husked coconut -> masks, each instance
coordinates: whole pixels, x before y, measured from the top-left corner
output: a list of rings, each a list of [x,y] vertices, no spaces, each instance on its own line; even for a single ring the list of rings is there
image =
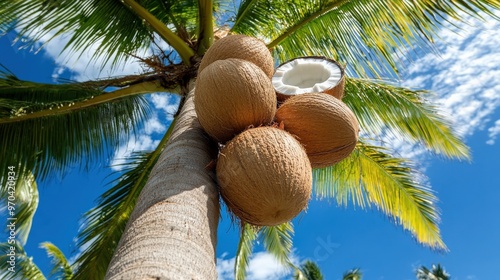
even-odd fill
[[[244,35],[238,35],[230,35],[216,41],[214,43],[207,51],[201,61],[198,72],[199,73],[209,65],[215,61],[231,58],[238,58],[246,60],[253,63],[261,68],[268,77],[271,78],[274,72],[274,62],[271,54],[264,42],[256,38]]]
[[[322,57],[312,56],[296,58],[284,63],[277,68],[272,78],[273,85],[277,93],[278,99],[282,101],[292,96],[307,93],[316,93],[323,92],[332,95],[339,99],[343,99],[345,78],[343,66],[333,60]]]
[[[260,127],[246,130],[227,143],[220,153],[217,163],[216,172],[222,198],[232,212],[242,220],[251,224],[261,226],[269,226],[281,224],[292,219],[306,208],[312,191],[312,170],[305,151],[299,142],[287,132],[273,127]]]
[[[286,100],[276,112],[276,121],[284,126],[285,130],[296,136],[305,148],[313,168],[317,168],[330,166],[349,156],[355,147],[358,140],[359,126],[357,119],[353,112],[340,100],[330,95],[319,93],[308,93],[294,96]]]
[[[273,87],[270,80],[264,72],[253,63],[240,59],[217,60],[211,64],[199,74],[196,84],[194,103],[200,124],[209,135],[218,141],[223,143],[231,139],[237,134],[250,126],[258,126],[272,122],[276,109],[277,103]]]

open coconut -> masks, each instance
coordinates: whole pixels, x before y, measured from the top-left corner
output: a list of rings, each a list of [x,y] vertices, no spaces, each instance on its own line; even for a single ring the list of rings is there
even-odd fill
[[[272,82],[279,100],[282,101],[292,96],[307,93],[316,93],[323,92],[332,95],[339,99],[343,99],[345,78],[343,66],[333,60],[322,57],[311,56],[293,59],[279,66],[276,70],[272,78]]]
[[[276,109],[277,103],[273,87],[270,80],[264,72],[254,64],[245,60],[232,58],[224,60],[217,60],[205,68],[199,75],[196,84],[194,104],[200,124],[208,134],[219,142],[223,143],[231,139],[237,134],[250,126],[258,126],[272,122]]]
[[[198,71],[198,74],[209,65],[215,61],[231,58],[238,58],[246,60],[253,63],[261,68],[268,77],[271,78],[274,72],[274,64],[273,57],[263,41],[256,38],[244,35],[229,35],[214,42],[214,43],[207,51],[201,61]]]
[[[268,226],[277,225],[290,220],[306,208],[312,191],[312,172],[310,163],[302,146],[294,137],[287,132],[274,127],[260,127],[246,130],[230,141],[221,151],[217,163],[216,172],[221,194],[229,209],[242,220],[251,224],[261,226]]]
[[[305,148],[313,168],[318,168],[330,166],[340,161],[349,155],[355,147],[358,140],[359,126],[357,119],[351,110],[340,100],[330,95],[319,93],[310,93],[294,96],[286,100],[276,112],[276,121],[284,126],[285,130],[296,136]]]

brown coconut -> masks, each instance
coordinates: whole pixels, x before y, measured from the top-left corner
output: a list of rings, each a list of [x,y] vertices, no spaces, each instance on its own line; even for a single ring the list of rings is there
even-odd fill
[[[318,168],[330,166],[349,156],[355,147],[358,140],[359,129],[359,125],[356,117],[350,109],[340,100],[330,95],[319,93],[308,93],[294,96],[286,100],[277,111],[276,116],[276,121],[282,124],[285,130],[296,136],[305,148],[309,157],[313,168]]]
[[[274,72],[274,64],[273,57],[263,41],[253,37],[237,34],[239,35],[230,35],[215,41],[213,45],[208,49],[201,61],[198,72],[199,73],[209,65],[215,61],[231,58],[237,58],[246,60],[253,63],[261,68],[268,77],[271,78]]]
[[[196,82],[195,97],[195,108],[200,124],[209,135],[218,141],[223,143],[231,139],[249,126],[258,126],[272,122],[276,109],[277,103],[271,81],[263,71],[253,63],[240,59],[234,59],[219,60],[214,62],[201,72]]]
[[[221,151],[217,162],[216,173],[222,197],[230,210],[242,220],[251,224],[261,226],[269,226],[276,225],[289,221],[305,209],[310,198],[312,187],[312,170],[305,151],[299,142],[287,132],[274,127],[261,127],[250,129],[243,132],[230,141]]]
[[[341,100],[344,94],[345,78],[345,72],[343,67],[336,61],[324,57],[316,56],[309,56],[307,57],[299,57],[286,62],[277,67],[272,79],[273,85],[279,100],[283,101],[292,96],[307,93],[315,93],[322,92],[333,96]]]

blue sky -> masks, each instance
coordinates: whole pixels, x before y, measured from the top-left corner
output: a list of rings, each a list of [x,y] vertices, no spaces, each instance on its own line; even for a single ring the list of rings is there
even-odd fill
[[[469,25],[460,24],[461,29],[441,30],[436,41],[437,55],[416,50],[416,55],[406,62],[407,68],[401,77],[401,84],[411,87],[429,89],[435,92],[434,100],[454,124],[456,131],[462,135],[472,151],[472,162],[447,161],[438,155],[428,154],[422,147],[409,146],[402,140],[388,135],[383,140],[398,149],[400,155],[410,157],[418,163],[440,200],[438,206],[441,210],[441,229],[444,240],[450,250],[446,253],[434,252],[417,244],[411,235],[375,209],[360,209],[337,207],[334,202],[312,200],[308,210],[295,221],[294,260],[298,263],[308,258],[318,263],[327,279],[339,279],[346,270],[356,267],[362,268],[366,279],[415,279],[414,270],[420,265],[430,266],[439,262],[450,272],[453,280],[475,280],[496,279],[500,262],[500,225],[498,216],[500,192],[499,144],[500,138],[500,22],[491,20],[483,22],[471,20]],[[78,253],[74,240],[80,226],[82,214],[93,206],[96,198],[106,189],[106,176],[117,169],[108,167],[119,162],[134,150],[153,149],[165,130],[178,101],[173,95],[153,94],[148,99],[157,110],[146,122],[139,138],[123,144],[109,161],[96,163],[89,171],[81,171],[77,165],[64,176],[56,176],[45,182],[39,182],[40,202],[26,250],[47,275],[50,270],[49,260],[43,250],[38,248],[39,242],[52,241],[70,258]],[[80,81],[113,74],[139,73],[141,69],[137,63],[131,63],[113,71],[107,66],[100,72],[97,65],[88,63],[93,46],[78,60],[64,55],[58,56],[66,39],[62,37],[47,44],[45,49],[35,54],[29,49],[19,49],[19,44],[13,45],[14,36],[9,34],[0,38],[0,62],[21,78],[41,82],[55,82],[56,78],[69,78]],[[219,243],[217,247],[218,267],[220,279],[230,279],[238,240],[238,232],[227,215],[223,215],[219,228]],[[290,275],[257,245],[256,252],[250,263],[248,279],[289,279]]]

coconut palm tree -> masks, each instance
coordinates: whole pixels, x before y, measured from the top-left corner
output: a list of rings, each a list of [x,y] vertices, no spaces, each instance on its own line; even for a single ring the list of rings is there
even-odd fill
[[[416,276],[418,280],[447,280],[451,279],[450,274],[447,273],[443,267],[439,264],[435,265],[432,265],[432,269],[430,271],[427,267],[423,266],[419,267],[416,272]]]
[[[313,262],[308,260],[309,261],[304,262],[296,272],[294,278],[296,280],[323,280],[323,276],[319,267],[316,263]]]
[[[314,262],[308,260],[302,264],[299,269],[296,270],[294,277],[295,280],[323,280],[324,278],[318,265]],[[355,268],[348,271],[343,274],[342,280],[362,280],[362,273],[359,268]]]
[[[304,1],[262,0],[227,1],[93,0],[86,1],[6,0],[0,2],[0,33],[14,32],[28,44],[38,47],[37,42],[65,35],[69,38],[64,50],[77,57],[92,44],[99,46],[93,55],[94,61],[115,66],[138,58],[149,69],[140,74],[88,81],[47,84],[25,81],[3,68],[0,75],[0,170],[15,169],[20,180],[33,174],[38,181],[64,172],[72,165],[86,166],[106,159],[130,135],[135,135],[150,109],[144,95],[155,92],[179,94],[183,102],[156,150],[134,154],[123,173],[101,197],[98,205],[85,215],[85,226],[78,238],[79,245],[85,248],[74,263],[74,279],[99,279],[136,278],[179,278],[212,279],[216,277],[215,260],[216,232],[219,214],[219,198],[213,173],[207,166],[217,156],[217,146],[206,137],[197,120],[193,105],[193,85],[200,59],[213,42],[220,30],[262,38],[278,63],[303,55],[327,56],[349,66],[344,100],[357,116],[365,137],[348,158],[335,166],[314,170],[316,197],[334,198],[340,205],[351,202],[362,207],[376,207],[412,233],[419,242],[432,248],[446,249],[439,232],[435,198],[429,187],[417,180],[418,173],[409,160],[393,156],[388,148],[377,146],[368,140],[383,127],[412,143],[420,143],[430,150],[451,158],[467,159],[469,150],[454,133],[449,124],[426,98],[426,92],[402,88],[373,78],[394,77],[398,70],[398,56],[394,55],[395,48],[402,52],[411,47],[429,45],[442,21],[460,19],[464,13],[479,16],[480,11],[494,16],[490,9],[499,8],[499,1],[480,0],[469,3],[449,0],[437,1],[325,0]],[[241,241],[237,254],[236,275],[243,275],[255,238],[262,238],[268,250],[284,263],[288,263],[293,229],[290,222],[279,226],[258,228],[242,225]],[[155,50],[152,57],[140,57],[141,52],[151,47]],[[160,41],[169,45],[168,49],[160,49]],[[9,189],[2,188],[2,197],[7,197]],[[2,175],[1,187],[9,178]]]
[[[344,274],[342,279],[345,280],[361,280],[363,275],[360,269],[359,268],[355,268],[351,270],[350,270],[345,273]]]

